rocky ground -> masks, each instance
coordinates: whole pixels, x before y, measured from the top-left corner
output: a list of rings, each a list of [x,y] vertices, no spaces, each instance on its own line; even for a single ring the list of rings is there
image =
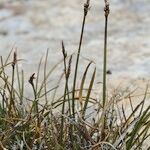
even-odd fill
[[[76,53],[77,51],[83,13],[83,6],[84,0],[42,0],[0,0],[0,55],[6,57],[11,49],[12,47],[18,51],[18,57],[24,59],[24,61],[20,62],[20,67],[26,71],[26,79],[33,73],[31,72],[36,72],[37,65],[40,59],[46,52],[49,48],[49,53],[48,68],[51,68],[62,59],[61,48],[61,41],[64,41],[68,54]],[[111,69],[112,74],[108,76],[108,82],[116,86],[117,87],[119,83],[135,83],[135,81],[142,82],[142,83],[149,80],[150,70],[150,27],[149,29],[150,19],[149,15],[150,7],[150,0],[112,0],[110,3],[111,12],[110,14],[108,32],[109,30],[108,43],[108,69]],[[88,60],[94,61],[97,67],[97,82],[102,82],[103,43],[104,25],[104,18],[103,11],[104,3],[97,0],[91,0],[91,8],[87,20],[82,50],[81,53],[81,59],[80,63],[79,76],[81,75]],[[58,66],[58,69],[53,74],[51,78],[52,81],[56,81],[56,77],[59,77],[63,70],[63,66]]]

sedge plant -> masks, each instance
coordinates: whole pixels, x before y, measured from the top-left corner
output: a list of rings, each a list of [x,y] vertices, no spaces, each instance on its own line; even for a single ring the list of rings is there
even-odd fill
[[[145,104],[149,96],[149,83],[147,83],[144,93],[140,95],[135,94],[136,90],[125,92],[120,95],[118,89],[115,90],[113,94],[111,92],[108,99],[106,96],[106,80],[107,58],[107,32],[109,9],[108,1],[105,1],[105,23],[104,46],[104,51],[103,86],[102,85],[103,92],[102,99],[97,99],[94,88],[96,75],[96,69],[93,62],[89,61],[87,65],[80,81],[77,78],[79,63],[80,52],[81,50],[85,23],[89,7],[90,0],[87,0],[84,6],[84,18],[83,20],[79,47],[75,64],[75,72],[71,71],[73,58],[72,55],[67,55],[64,43],[62,41],[62,60],[52,67],[52,68],[48,66],[48,50],[43,63],[42,58],[35,73],[31,72],[28,80],[26,80],[24,71],[19,66],[20,61],[16,52],[11,51],[6,59],[0,58],[0,137],[0,149],[9,150],[32,150],[36,149],[41,150],[104,150],[146,150],[150,149],[149,143],[145,145],[150,137],[150,106]],[[53,71],[57,69],[61,64],[63,65],[62,70],[62,74],[58,80],[56,86],[53,87],[49,84]],[[125,106],[120,103],[125,101],[129,101],[128,112],[126,111]],[[140,98],[141,100],[137,105],[133,105],[133,98]],[[32,94],[27,96],[25,92],[30,86]],[[73,75],[73,90],[72,88],[71,77]],[[80,82],[80,88],[76,87],[77,82]],[[89,78],[90,67],[92,70],[92,74]],[[65,84],[62,86],[61,82],[64,78]],[[61,97],[60,95],[60,91],[64,91]],[[42,68],[44,69],[41,75]]]

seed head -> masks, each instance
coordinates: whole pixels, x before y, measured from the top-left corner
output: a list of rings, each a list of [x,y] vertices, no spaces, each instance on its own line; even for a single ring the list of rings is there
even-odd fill
[[[13,57],[12,67],[14,68],[17,62],[17,53],[15,51]]]
[[[109,13],[110,13],[109,2],[108,0],[104,0],[105,4],[104,10],[105,14],[105,17],[108,17]]]
[[[33,85],[33,81],[35,78],[35,73],[34,72],[31,76],[30,75],[29,82],[32,86]]]
[[[65,59],[67,56],[67,54],[65,50],[64,42],[62,40],[62,52]]]
[[[72,56],[71,54],[69,61],[68,69],[67,72],[66,77],[69,78],[71,71],[71,66],[72,60]]]
[[[86,16],[88,12],[90,4],[90,0],[86,0],[88,1],[84,4],[84,15]]]

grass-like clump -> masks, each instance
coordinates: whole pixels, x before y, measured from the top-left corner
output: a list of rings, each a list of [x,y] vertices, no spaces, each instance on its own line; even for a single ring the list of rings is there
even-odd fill
[[[97,99],[97,98],[93,96],[93,87],[96,74],[96,68],[94,68],[90,81],[86,83],[87,74],[93,62],[89,62],[86,67],[80,84],[80,88],[77,88],[77,79],[80,55],[84,33],[84,29],[90,5],[90,0],[87,0],[84,6],[84,13],[78,50],[76,57],[75,70],[72,64],[73,59],[72,56],[68,56],[63,41],[62,44],[62,49],[64,69],[64,77],[65,83],[62,89],[64,94],[59,99],[57,96],[50,97],[49,95],[53,90],[56,96],[56,94],[58,86],[54,87],[49,87],[47,83],[53,69],[47,72],[47,65],[48,53],[46,54],[44,67],[43,80],[39,81],[41,62],[40,61],[37,73],[31,73],[28,83],[32,90],[34,97],[28,98],[25,94],[26,89],[24,82],[24,71],[20,71],[18,63],[22,60],[17,59],[17,53],[14,51],[12,62],[11,60],[12,53],[4,60],[2,56],[0,62],[0,144],[0,149],[17,150],[133,150],[150,149],[150,147],[145,147],[145,143],[150,135],[149,129],[150,125],[150,106],[144,107],[145,100],[147,95],[148,87],[146,88],[143,100],[141,100],[139,104],[134,107],[129,92],[129,96],[130,104],[129,102],[130,111],[126,112],[123,105],[120,106],[120,99],[117,94],[112,95],[108,100],[106,82],[107,72],[107,30],[109,11],[109,4],[107,0],[105,0],[105,6],[104,10],[105,22],[104,47],[104,62],[103,75],[102,98]],[[73,74],[73,83],[69,81]],[[89,84],[88,87],[85,86]]]

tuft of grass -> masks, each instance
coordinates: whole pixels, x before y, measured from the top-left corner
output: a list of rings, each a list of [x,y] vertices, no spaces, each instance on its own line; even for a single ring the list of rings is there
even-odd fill
[[[150,106],[145,107],[145,102],[149,93],[149,83],[146,87],[145,93],[142,95],[138,95],[139,97],[143,96],[143,99],[134,107],[132,100],[134,92],[133,90],[126,95],[120,95],[116,92],[109,95],[109,100],[106,96],[106,80],[107,58],[107,29],[109,9],[108,1],[105,1],[105,24],[104,47],[104,58],[103,81],[103,95],[102,100],[95,97],[93,88],[96,75],[96,68],[91,60],[87,65],[80,81],[77,80],[77,75],[79,63],[80,52],[82,44],[85,23],[90,1],[88,0],[87,1],[84,6],[84,15],[79,46],[75,66],[75,72],[71,72],[73,57],[67,55],[64,42],[62,42],[62,52],[63,56],[62,61],[58,62],[53,68],[47,69],[48,50],[45,57],[43,76],[41,76],[42,58],[41,59],[38,66],[37,73],[31,73],[27,84],[32,88],[32,95],[26,95],[25,79],[24,75],[24,71],[20,70],[19,65],[18,66],[20,60],[17,56],[17,52],[11,51],[5,61],[1,56],[0,67],[0,144],[0,149],[9,150],[36,150],[34,149],[43,150],[105,150],[141,150],[150,149],[150,146],[145,147],[145,143],[150,136]],[[52,87],[48,84],[52,73],[57,67],[57,66],[62,63],[64,67],[64,71],[57,83],[56,87]],[[62,79],[66,80],[64,86],[61,86],[62,96],[58,98],[57,93],[59,96],[58,90],[59,84]],[[128,99],[129,103],[129,107],[127,111],[124,105],[120,104],[122,99],[124,100]],[[74,78],[72,91],[70,80],[72,76]],[[90,77],[87,75],[92,67],[92,76]],[[80,82],[80,89],[76,88],[76,83]],[[5,71],[10,69],[10,72]]]

